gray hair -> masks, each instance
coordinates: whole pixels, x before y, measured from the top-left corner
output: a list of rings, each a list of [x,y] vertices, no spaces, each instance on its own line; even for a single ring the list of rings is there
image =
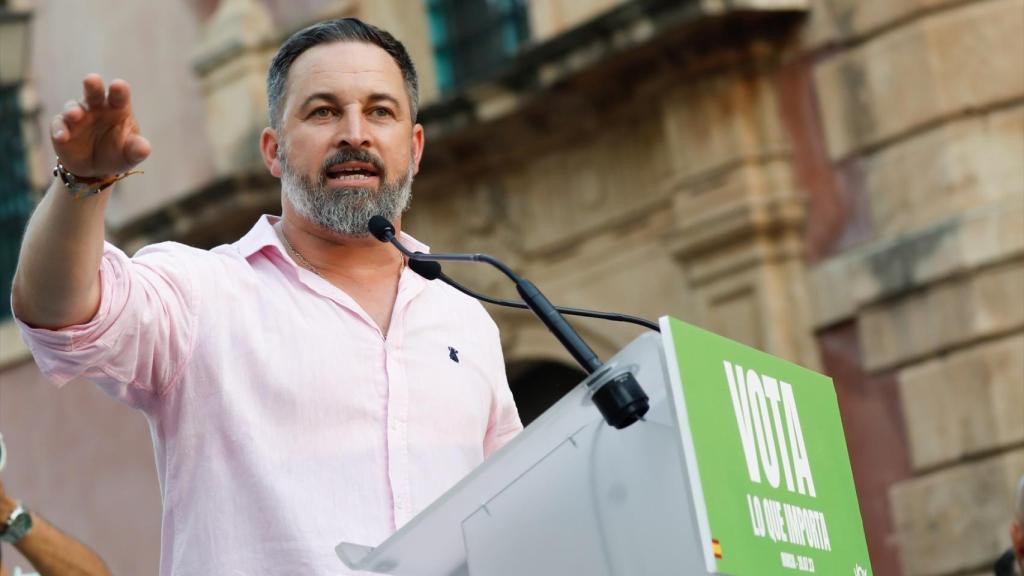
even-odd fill
[[[415,124],[418,113],[418,80],[414,65],[403,44],[388,32],[354,18],[346,18],[320,22],[297,32],[287,39],[275,55],[268,72],[267,89],[269,120],[272,128],[278,129],[282,119],[283,107],[290,68],[297,58],[307,50],[317,45],[338,42],[360,42],[378,46],[391,56],[401,71],[410,103],[411,119]]]

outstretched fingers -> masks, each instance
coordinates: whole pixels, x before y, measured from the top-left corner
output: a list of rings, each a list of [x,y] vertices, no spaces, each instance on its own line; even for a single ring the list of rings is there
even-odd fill
[[[107,102],[110,107],[116,109],[127,108],[130,104],[130,87],[126,81],[120,79],[116,79],[110,83],[107,98]]]
[[[56,143],[66,143],[70,138],[69,128],[66,123],[63,115],[56,115],[51,122],[50,128],[52,140]]]
[[[83,92],[82,99],[67,102],[62,112],[51,120],[50,129],[54,150],[69,170],[82,176],[111,174],[123,172],[146,159],[151,153],[151,143],[139,134],[138,124],[131,111],[131,89],[127,82],[116,78],[106,88],[102,78],[96,74],[89,74],[82,81]]]
[[[75,100],[70,100],[65,103],[63,112],[61,115],[65,123],[72,125],[83,119],[85,115],[85,111],[82,107],[80,102]]]
[[[65,103],[63,112],[55,116],[51,122],[51,137],[55,142],[62,143],[67,142],[71,136],[71,130],[80,122],[85,118],[86,112],[83,108],[81,102],[76,100],[70,100]]]
[[[86,107],[90,110],[101,108],[105,104],[106,98],[104,84],[102,78],[97,74],[88,74],[83,80],[83,93],[84,97],[83,101]]]
[[[132,165],[140,163],[148,157],[151,152],[151,145],[146,138],[138,135],[134,135],[129,138],[125,144],[124,151],[125,158],[128,163]]]

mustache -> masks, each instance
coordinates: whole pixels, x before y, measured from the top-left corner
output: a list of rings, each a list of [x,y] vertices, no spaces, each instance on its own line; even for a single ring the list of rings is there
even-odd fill
[[[360,149],[346,148],[338,151],[326,158],[321,165],[320,174],[320,178],[321,182],[327,182],[327,171],[330,166],[347,162],[362,162],[372,165],[377,172],[382,182],[387,181],[387,175],[383,160],[374,154],[366,150]]]

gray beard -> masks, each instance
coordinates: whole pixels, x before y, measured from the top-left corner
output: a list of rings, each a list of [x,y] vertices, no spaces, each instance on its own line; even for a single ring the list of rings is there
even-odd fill
[[[282,171],[281,181],[284,195],[299,214],[321,227],[341,235],[357,238],[369,236],[367,224],[371,217],[379,214],[392,223],[407,210],[411,202],[413,175],[413,166],[411,162],[405,175],[396,181],[386,180],[386,174],[381,173],[382,183],[375,189],[357,187],[328,189],[327,184],[326,168],[322,168],[318,180],[314,182],[307,176],[293,172],[287,163],[283,152],[279,155]]]

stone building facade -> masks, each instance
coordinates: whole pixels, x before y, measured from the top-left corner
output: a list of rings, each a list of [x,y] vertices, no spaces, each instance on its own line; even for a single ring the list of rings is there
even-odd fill
[[[29,144],[37,189],[47,184],[45,126],[89,70],[132,81],[143,130],[155,144],[144,175],[119,183],[109,216],[111,237],[128,250],[167,238],[205,247],[234,240],[263,212],[277,212],[279,187],[258,162],[256,136],[265,124],[264,71],[282,37],[319,18],[353,15],[390,29],[407,44],[420,69],[428,147],[405,227],[437,249],[490,252],[534,280],[556,302],[654,317],[668,313],[828,374],[835,379],[875,573],[931,576],[983,574],[1005,547],[1012,491],[1024,471],[1024,1],[1015,0],[522,0],[530,35],[510,57],[461,85],[445,86],[430,10],[456,3],[403,0],[192,0],[134,3],[53,1],[24,3],[34,11],[33,75],[23,94]],[[29,503],[103,552],[118,573],[150,573],[158,555],[159,498],[144,422],[85,384],[58,391],[46,387],[8,321],[0,327],[0,429],[12,446],[12,465],[3,480]],[[571,361],[537,323],[524,313],[492,310],[502,331],[511,384],[524,408],[551,402],[536,382],[573,383]],[[637,335],[631,328],[580,320],[576,325],[600,356],[607,357]],[[488,293],[512,295],[502,279],[485,269],[450,266],[449,273]]]

